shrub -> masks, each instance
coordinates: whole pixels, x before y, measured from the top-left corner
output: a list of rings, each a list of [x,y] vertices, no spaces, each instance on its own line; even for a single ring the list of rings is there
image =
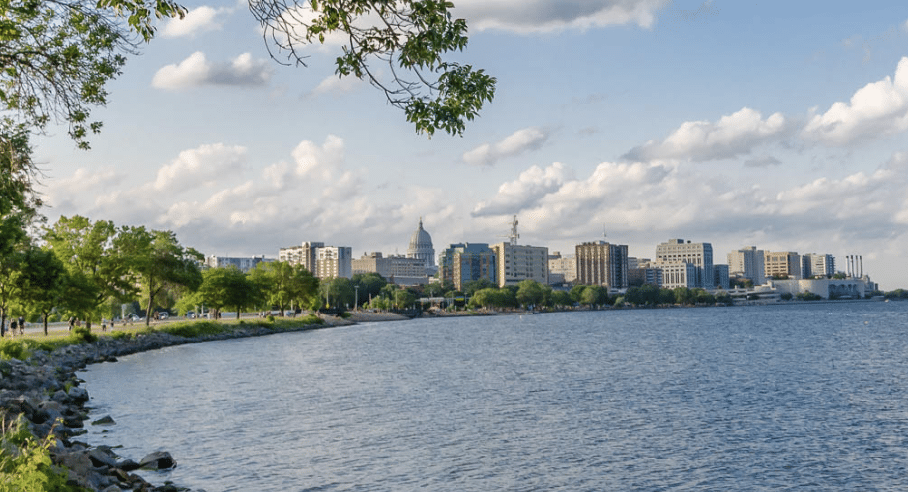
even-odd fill
[[[269,314],[267,317],[267,319],[270,323],[274,323],[275,322],[275,318],[273,314]]]
[[[196,338],[201,336],[221,334],[227,329],[219,323],[205,321],[199,321],[197,322],[173,324],[163,326],[158,328],[159,331],[186,338]]]
[[[67,484],[67,474],[52,464],[50,456],[50,450],[55,440],[53,432],[41,440],[36,439],[28,429],[23,416],[19,415],[16,420],[10,421],[4,414],[0,431],[0,489],[18,491],[73,491],[82,489]]]
[[[70,337],[74,343],[92,343],[97,340],[97,336],[90,332],[89,328],[85,327],[74,327],[72,333]]]
[[[8,360],[9,359],[15,359],[24,360],[31,354],[23,340],[7,339],[0,340],[0,359]]]

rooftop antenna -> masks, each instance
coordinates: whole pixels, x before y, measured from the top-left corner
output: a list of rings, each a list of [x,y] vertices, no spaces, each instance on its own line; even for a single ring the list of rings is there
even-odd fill
[[[511,224],[510,243],[512,245],[517,245],[517,239],[519,238],[519,234],[517,233],[517,229],[518,221],[516,215],[514,215],[513,220]]]
[[[605,226],[605,224],[603,224],[603,238],[606,238],[607,236]]]

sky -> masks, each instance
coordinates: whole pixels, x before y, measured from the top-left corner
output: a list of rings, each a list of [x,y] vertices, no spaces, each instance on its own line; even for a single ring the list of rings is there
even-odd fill
[[[308,46],[307,66],[285,66],[271,59],[259,26],[244,3],[191,1],[185,20],[162,22],[157,37],[128,60],[122,75],[110,85],[108,104],[92,113],[105,124],[89,151],[78,150],[62,126],[35,140],[35,159],[43,171],[42,187],[49,222],[74,215],[175,232],[181,243],[208,255],[277,257],[279,249],[309,241],[353,248],[354,259],[369,251],[403,255],[421,217],[437,253],[453,242],[504,242],[516,215],[521,243],[570,254],[580,242],[601,240],[628,245],[630,256],[653,258],[657,244],[673,238],[712,243],[716,263],[725,263],[727,253],[743,247],[835,255],[838,270],[845,270],[845,255],[862,255],[864,272],[885,291],[908,286],[908,3],[903,1],[827,2],[612,0],[455,0],[454,15],[468,21],[470,44],[452,59],[481,68],[497,79],[497,94],[461,136],[417,134],[403,114],[367,83],[334,75],[335,45]]]

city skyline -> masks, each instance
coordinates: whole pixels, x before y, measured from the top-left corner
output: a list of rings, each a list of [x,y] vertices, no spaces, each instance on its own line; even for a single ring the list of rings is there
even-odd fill
[[[334,77],[331,46],[314,48],[308,68],[283,67],[268,59],[256,24],[243,3],[193,2],[184,21],[163,23],[156,38],[126,64],[123,75],[110,86],[110,103],[95,113],[105,124],[89,152],[77,151],[61,127],[35,140],[35,159],[45,173],[40,189],[50,207],[42,211],[52,223],[62,214],[175,231],[182,243],[209,254],[251,257],[310,238],[351,246],[357,255],[366,251],[401,252],[421,215],[437,246],[470,241],[499,242],[515,213],[520,219],[521,243],[569,253],[577,242],[602,239],[628,245],[632,256],[650,255],[656,244],[674,236],[712,244],[718,258],[750,244],[764,250],[863,256],[864,269],[885,291],[903,286],[908,263],[900,245],[908,238],[908,144],[904,143],[908,120],[908,6],[895,2],[802,4],[640,0],[572,2],[455,1],[454,15],[468,19],[471,45],[457,57],[499,78],[496,98],[460,137],[416,135],[400,113],[367,84]]]

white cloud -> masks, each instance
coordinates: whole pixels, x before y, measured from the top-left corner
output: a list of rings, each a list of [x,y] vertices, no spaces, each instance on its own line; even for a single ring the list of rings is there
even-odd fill
[[[641,27],[648,28],[654,24],[657,11],[669,4],[670,0],[459,0],[453,12],[455,16],[465,18],[473,30],[501,30],[522,33],[553,32],[568,30],[584,30],[613,25],[635,24]]]
[[[167,65],[158,70],[152,81],[152,86],[161,89],[175,90],[206,85],[249,86],[259,86],[267,84],[271,77],[273,70],[271,64],[265,59],[253,59],[250,53],[241,54],[231,61],[226,63],[209,62],[203,52],[196,52],[178,64]]]
[[[201,185],[209,186],[232,175],[236,175],[241,171],[246,159],[247,148],[240,146],[229,146],[222,143],[202,145],[196,148],[182,151],[171,163],[160,168],[153,188],[159,191],[165,191],[178,192]]]
[[[775,113],[764,119],[759,111],[745,107],[735,113],[721,117],[718,122],[700,121],[685,122],[662,142],[651,141],[630,150],[623,158],[631,160],[674,159],[689,159],[695,161],[705,161],[719,159],[732,158],[750,153],[755,147],[763,143],[780,137],[786,129],[786,122],[783,114]]]
[[[201,6],[187,12],[186,16],[182,19],[176,18],[171,18],[163,27],[160,32],[161,37],[167,38],[188,37],[193,37],[201,33],[216,30],[222,29],[222,23],[219,21],[219,17],[232,12],[232,9],[217,9],[207,6]]]
[[[805,139],[829,145],[849,145],[863,140],[876,138],[902,132],[908,129],[908,57],[904,57],[899,61],[893,78],[888,76],[881,80],[865,85],[852,96],[849,103],[835,102],[825,113],[813,116],[803,129],[802,135]]]
[[[529,151],[539,149],[548,138],[548,134],[542,129],[537,127],[532,127],[519,130],[496,144],[483,144],[463,154],[462,158],[465,163],[476,165],[491,166],[501,159],[516,156]]]
[[[502,184],[499,188],[497,195],[488,201],[479,203],[472,212],[473,217],[492,215],[506,215],[516,213],[521,210],[532,208],[544,197],[548,194],[557,191],[564,183],[566,179],[570,179],[571,172],[561,163],[556,162],[544,169],[537,166],[533,166],[520,174],[516,180]]]
[[[329,76],[322,80],[316,88],[311,92],[314,94],[325,94],[330,93],[342,95],[343,94],[347,94],[355,91],[362,87],[363,83],[360,79],[352,76],[341,77],[335,76]]]

